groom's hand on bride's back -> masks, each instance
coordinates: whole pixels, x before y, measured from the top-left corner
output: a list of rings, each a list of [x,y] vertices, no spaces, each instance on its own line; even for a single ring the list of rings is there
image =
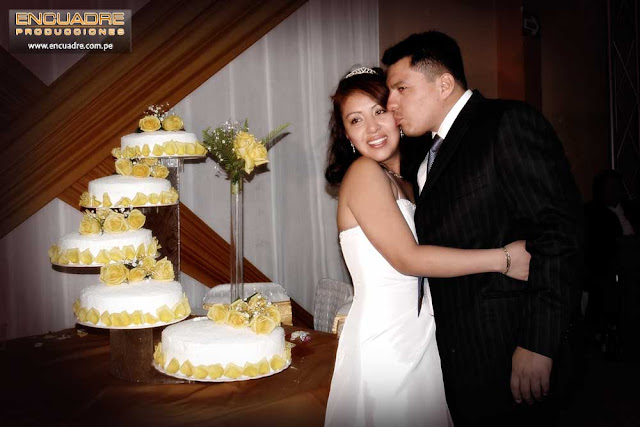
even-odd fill
[[[550,375],[553,363],[552,359],[546,356],[539,354],[518,346],[514,352],[512,358],[512,371],[510,384],[513,397],[517,403],[521,403],[523,400],[529,404],[542,400],[549,394],[550,380]]]
[[[520,240],[509,244],[505,247],[509,254],[510,258],[510,265],[507,272],[505,273],[508,277],[524,281],[528,280],[529,272],[529,268],[531,257],[530,253],[526,249],[526,241]],[[505,263],[505,271],[507,269]]]

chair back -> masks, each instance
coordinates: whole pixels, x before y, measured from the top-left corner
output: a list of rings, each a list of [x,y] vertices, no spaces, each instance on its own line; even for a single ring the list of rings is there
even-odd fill
[[[352,298],[353,294],[353,288],[350,284],[334,279],[323,278],[319,282],[316,288],[314,303],[314,329],[319,331],[328,332],[332,332],[334,319],[339,308]]]

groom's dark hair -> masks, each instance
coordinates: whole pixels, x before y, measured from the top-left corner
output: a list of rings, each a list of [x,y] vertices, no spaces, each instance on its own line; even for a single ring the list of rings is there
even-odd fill
[[[411,35],[402,41],[387,49],[382,58],[382,63],[388,67],[405,57],[410,57],[411,66],[422,72],[431,80],[444,72],[450,72],[463,89],[467,90],[467,85],[461,53],[457,41],[445,34],[435,30]]]

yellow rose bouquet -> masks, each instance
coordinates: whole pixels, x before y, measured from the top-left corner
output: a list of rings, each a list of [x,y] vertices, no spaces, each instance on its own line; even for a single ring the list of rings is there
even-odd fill
[[[214,129],[208,128],[203,131],[203,144],[208,150],[210,155],[227,174],[229,179],[233,182],[239,182],[244,176],[252,173],[256,167],[268,163],[267,150],[287,134],[281,134],[289,125],[289,123],[279,126],[262,139],[258,139],[249,131],[247,119],[242,126],[237,122],[226,122],[221,126]]]
[[[227,324],[236,328],[248,327],[257,334],[268,334],[281,324],[281,317],[278,309],[263,297],[259,292],[244,300],[238,299],[230,304],[214,304],[208,309],[207,317],[216,323],[223,324]]]
[[[231,199],[230,222],[230,279],[231,289],[230,296],[231,302],[243,294],[243,253],[242,232],[243,228],[242,207],[242,189],[245,176],[253,173],[256,167],[263,165],[269,162],[267,154],[268,149],[285,136],[282,132],[288,127],[289,123],[284,124],[271,131],[263,139],[257,139],[249,130],[247,119],[242,126],[237,122],[226,122],[221,126],[214,129],[208,128],[203,131],[203,144],[212,158],[227,174],[230,184]],[[229,316],[235,320],[234,324],[241,325],[240,316]],[[262,321],[256,328],[260,330],[264,329]]]

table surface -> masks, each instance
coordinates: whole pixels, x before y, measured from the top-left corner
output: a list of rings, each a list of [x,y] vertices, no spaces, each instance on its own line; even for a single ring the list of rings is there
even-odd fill
[[[222,383],[144,384],[128,382],[109,375],[110,352],[109,331],[78,326],[77,329],[69,329],[49,334],[6,341],[0,349],[0,361],[5,372],[0,393],[0,419],[3,425],[83,425],[88,426],[107,425],[148,425],[152,426],[173,425],[226,425],[237,426],[263,424],[322,426],[338,342],[335,335],[296,327],[285,326],[286,339],[294,343],[291,366],[281,373],[261,379]],[[306,342],[290,339],[291,333],[297,330],[309,331],[311,339]],[[158,341],[161,328],[154,328],[154,336]],[[82,336],[77,331],[86,331],[87,335]]]

